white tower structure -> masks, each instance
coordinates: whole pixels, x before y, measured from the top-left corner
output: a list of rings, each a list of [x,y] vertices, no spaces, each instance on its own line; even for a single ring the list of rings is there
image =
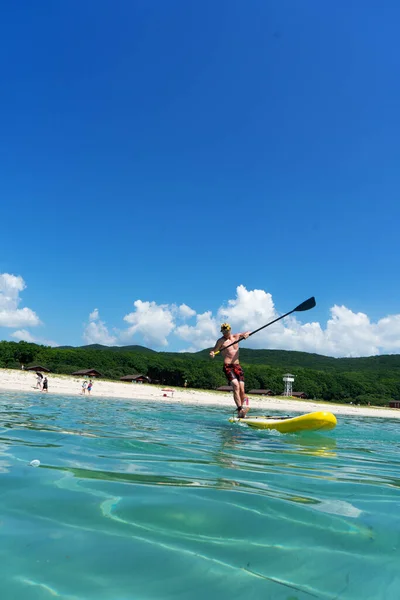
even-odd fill
[[[284,396],[292,396],[292,390],[294,379],[294,375],[288,373],[283,376],[284,386]]]

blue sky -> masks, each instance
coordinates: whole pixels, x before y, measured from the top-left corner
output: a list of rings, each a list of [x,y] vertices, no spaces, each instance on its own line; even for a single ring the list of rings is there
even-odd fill
[[[399,3],[388,0],[384,10],[375,2],[340,1],[333,4],[314,1],[187,2],[162,0],[122,2],[103,1],[56,3],[44,0],[39,6],[28,1],[3,6],[0,27],[1,92],[0,97],[0,339],[26,339],[76,345],[93,342],[125,344],[142,343],[158,350],[200,349],[213,343],[221,318],[241,330],[256,328],[315,294],[318,307],[248,340],[248,347],[284,347],[340,356],[400,352],[399,276],[400,94],[398,39]]]

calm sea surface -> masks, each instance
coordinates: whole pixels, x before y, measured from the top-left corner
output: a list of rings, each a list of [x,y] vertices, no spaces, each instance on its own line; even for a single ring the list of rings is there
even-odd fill
[[[337,600],[400,600],[400,421],[346,417],[338,417],[338,428],[325,434],[285,435],[274,432],[259,432],[228,423],[229,413],[223,408],[204,408],[102,399],[2,392],[0,396],[0,575],[2,600],[51,600],[58,597],[70,600],[224,599],[307,600],[314,598]],[[40,461],[40,467],[29,466],[32,460]]]

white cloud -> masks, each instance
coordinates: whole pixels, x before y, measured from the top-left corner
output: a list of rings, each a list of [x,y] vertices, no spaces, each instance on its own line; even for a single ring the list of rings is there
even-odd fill
[[[196,315],[196,311],[195,311],[191,308],[185,304],[183,303],[178,307],[179,315],[184,319],[188,319],[195,316]]]
[[[167,347],[171,341],[171,334],[186,344],[185,351],[195,351],[212,347],[219,336],[221,322],[228,321],[231,325],[234,332],[254,331],[282,314],[277,311],[270,293],[263,290],[248,290],[242,284],[236,288],[236,296],[218,309],[214,315],[209,311],[199,314],[185,304],[159,305],[155,302],[136,300],[134,304],[135,310],[123,318],[130,326],[116,336],[110,335],[106,326],[99,318],[97,308],[90,314],[90,321],[85,330],[85,338],[88,343],[114,344],[117,340],[121,343],[126,343],[137,337],[150,347]],[[394,352],[400,352],[400,314],[387,316],[374,323],[363,313],[356,313],[344,306],[334,305],[330,310],[330,317],[325,324],[309,320],[313,313],[296,313],[262,330],[243,343],[243,347],[297,350],[333,356],[364,356]],[[192,326],[184,322],[195,317],[196,321]],[[285,305],[284,312],[289,309]]]
[[[400,352],[400,315],[392,315],[384,318],[373,324],[365,313],[353,313],[348,307],[335,305],[331,309],[331,317],[324,326],[317,322],[310,321],[303,324],[298,319],[296,313],[260,331],[243,344],[247,348],[265,348],[295,350],[334,356],[367,356],[383,353]],[[217,310],[218,319],[212,317],[211,313],[197,316],[196,326],[191,327],[184,325],[176,328],[176,333],[182,340],[192,342],[189,351],[195,351],[212,346],[219,335],[219,326],[222,321],[229,321],[234,332],[252,331],[273,320],[279,316],[275,308],[271,295],[263,290],[248,290],[242,285],[237,288],[236,298],[229,300],[226,306],[222,306]],[[308,313],[300,313],[303,321],[307,318]]]
[[[136,300],[134,303],[135,311],[124,316],[124,320],[131,326],[121,334],[121,339],[127,340],[137,334],[141,336],[146,344],[157,346],[167,346],[168,342],[167,338],[175,328],[173,313],[176,312],[175,306],[159,305],[154,302]]]
[[[33,336],[29,331],[22,329],[23,330],[18,330],[12,333],[11,337],[18,341],[24,341],[52,347],[57,347],[59,344],[51,340],[47,340],[42,338]]]
[[[35,339],[29,331],[25,330],[18,330],[9,335],[18,341],[24,341],[32,343],[35,343]]]
[[[277,317],[271,294],[267,293],[263,290],[254,290],[248,291],[243,285],[237,287],[237,299],[229,300],[227,307],[221,307],[218,311],[218,316],[220,321],[228,321],[234,330],[242,332],[249,330],[254,330]]]
[[[9,327],[13,327],[36,326],[41,324],[39,318],[34,311],[29,308],[17,308],[21,300],[19,295],[26,287],[25,283],[21,276],[17,276],[6,273],[0,274],[0,326]]]
[[[84,329],[83,338],[87,344],[96,343],[110,345],[125,343],[135,337],[150,347],[168,347],[172,335],[188,345],[187,351],[195,351],[213,346],[219,335],[220,322],[229,321],[234,332],[254,330],[279,316],[270,293],[263,290],[247,290],[245,286],[239,285],[236,290],[236,296],[218,309],[214,315],[209,311],[199,314],[186,304],[159,305],[155,302],[135,300],[134,311],[124,316],[124,320],[129,326],[125,331],[110,333],[106,323],[100,319],[98,308],[93,310]],[[335,356],[362,356],[400,352],[400,314],[385,316],[375,323],[363,312],[356,313],[346,306],[334,305],[330,310],[330,317],[325,324],[307,320],[313,313],[296,313],[259,332],[244,343],[246,347],[297,350]],[[23,277],[2,272],[0,276],[0,326],[17,328],[11,335],[14,339],[55,346],[55,342],[32,335],[27,328],[40,325],[40,319],[32,309],[26,307],[20,308],[21,294],[26,287]],[[195,319],[195,325],[185,323],[190,319]]]
[[[99,319],[99,312],[97,308],[95,309],[94,309],[92,313],[89,314],[89,321],[95,321]]]
[[[382,341],[384,340],[384,344],[385,352],[390,352],[394,353],[400,351],[400,314],[395,315],[391,315],[387,317],[380,319],[377,323],[376,327],[377,331],[378,339]]]
[[[298,333],[300,338],[305,338],[302,342],[304,348],[311,347],[315,352],[334,356],[351,356],[374,355],[379,353],[380,342],[385,343],[383,337],[380,341],[376,326],[372,324],[366,314],[362,313],[355,313],[344,306],[338,306],[336,305],[331,308],[331,317],[327,322],[326,328],[322,329],[320,325],[316,323],[305,325],[298,327]]]
[[[193,327],[186,324],[177,327],[175,333],[180,338],[191,344],[185,351],[191,352],[210,347],[214,345],[217,338],[219,329],[215,320],[212,316],[212,312],[208,311],[197,316],[196,324]]]
[[[312,322],[301,324],[296,317],[289,317],[285,321],[271,327],[269,331],[257,341],[258,347],[277,348],[310,352],[338,357],[348,357],[367,356],[395,352],[400,352],[400,315],[395,315],[384,318],[373,324],[365,313],[356,313],[344,306],[335,305],[330,309],[331,317],[323,328],[320,323]]]
[[[100,320],[99,312],[97,308],[89,315],[89,321],[86,325],[84,330],[83,337],[84,341],[88,344],[93,344],[112,345],[116,344],[117,340],[116,336],[110,334],[106,325],[104,321]]]

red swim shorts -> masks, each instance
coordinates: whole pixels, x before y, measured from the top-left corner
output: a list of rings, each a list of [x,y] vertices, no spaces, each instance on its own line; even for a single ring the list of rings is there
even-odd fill
[[[233,363],[229,364],[224,364],[223,369],[223,370],[228,381],[229,382],[230,382],[235,379],[236,379],[240,382],[244,382],[244,373],[242,368],[239,363]]]

